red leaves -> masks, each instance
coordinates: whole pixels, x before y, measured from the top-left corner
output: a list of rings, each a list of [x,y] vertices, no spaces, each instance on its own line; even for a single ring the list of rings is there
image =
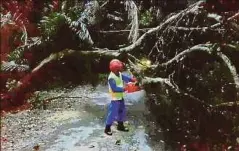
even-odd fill
[[[2,4],[4,11],[3,11],[6,15],[6,13],[10,13],[12,17],[11,19],[14,23],[13,25],[11,24],[6,24],[2,27],[0,31],[1,35],[1,60],[6,61],[7,59],[7,55],[14,49],[12,44],[11,43],[12,39],[10,38],[14,38],[16,37],[11,37],[15,34],[13,33],[22,32],[23,26],[25,26],[27,30],[28,29],[29,21],[29,16],[32,10],[32,0],[29,0],[25,2],[19,2],[15,0],[11,1],[4,1]],[[17,39],[14,43],[16,44],[15,48],[23,44],[22,43],[20,39]]]
[[[32,52],[24,52],[24,53],[23,57],[29,61],[27,62],[31,62],[33,60],[33,56]]]
[[[34,36],[38,36],[39,35],[39,31],[35,23],[30,23],[30,18],[32,14],[33,10],[33,2],[32,0],[18,1],[14,0],[12,1],[3,1],[2,5],[4,10],[3,11],[4,14],[10,13],[12,17],[11,20],[12,20],[14,24],[6,24],[0,29],[1,39],[1,54],[0,59],[3,61],[7,61],[7,55],[17,47],[22,45],[24,41],[22,41],[19,36],[18,38],[14,37],[15,33],[18,33],[23,32],[25,26],[28,37]],[[15,40],[13,42],[12,38],[13,39]]]
[[[1,93],[0,96],[1,100],[7,100],[11,98],[10,95],[9,95],[6,93]]]
[[[13,17],[13,19],[16,23],[16,24],[20,26],[25,25],[25,26],[29,24],[29,16],[33,9],[33,4],[32,0],[26,0],[25,2],[21,2],[15,0],[11,1],[3,2],[3,8],[9,12],[10,12]]]
[[[31,82],[32,77],[33,75],[31,73],[27,75],[20,81],[22,84],[23,85],[19,87],[24,88],[28,86]]]
[[[26,29],[28,33],[29,37],[36,37],[40,35],[40,32],[35,23],[30,23],[29,25],[28,23],[27,29]]]
[[[31,108],[31,104],[27,103],[25,103],[19,106],[12,106],[12,103],[8,100],[3,100],[0,102],[1,104],[1,116],[4,116],[7,112],[16,113],[20,111],[25,110]]]
[[[8,55],[11,50],[10,39],[13,34],[13,33],[18,31],[18,27],[14,25],[8,24],[7,24],[3,26],[0,31],[1,39],[1,61],[6,61],[7,59],[7,53]]]
[[[235,0],[207,0],[206,3],[207,3],[206,8],[211,11],[216,12],[221,12],[234,11],[238,11],[239,9],[239,1]]]
[[[53,11],[57,11],[59,8],[59,0],[53,0],[52,4],[53,6]]]
[[[12,17],[11,20],[14,24],[6,24],[0,29],[1,39],[1,61],[7,61],[7,55],[17,47],[22,45],[23,41],[17,37],[12,37],[17,33],[23,32],[25,27],[28,37],[34,36],[38,36],[40,34],[37,28],[36,23],[32,23],[30,19],[33,17],[34,12],[36,12],[35,7],[37,8],[36,1],[30,0],[19,1],[15,0],[2,1],[3,13],[4,14],[10,13]],[[34,87],[38,87],[42,83],[42,79],[44,79],[45,69],[51,68],[51,65],[49,65],[44,68],[44,72],[42,69],[28,74],[24,73],[1,73],[0,76],[2,80],[1,85],[1,90],[6,92],[4,86],[8,78],[12,78],[18,80],[22,78],[20,81],[22,83],[14,89],[8,93],[1,94],[1,100],[1,109],[7,107],[14,105],[22,105],[32,92]],[[26,59],[31,62],[33,58],[33,54],[30,52],[25,52],[23,56]],[[59,9],[59,0],[53,0],[52,2],[53,10],[56,11]],[[44,3],[43,1],[39,3]]]
[[[47,67],[42,68],[30,73],[23,77],[20,81],[21,84],[17,86],[17,87],[7,94],[6,93],[5,99],[7,100],[11,100],[12,104],[13,104],[16,106],[18,106],[24,104],[26,99],[30,97],[31,93],[33,92],[35,87],[39,87],[42,83],[43,85],[42,81],[46,78],[50,78],[49,77],[45,77],[46,73],[46,70],[49,69],[50,66],[45,66]]]
[[[190,145],[190,150],[206,151],[210,151],[209,146],[209,144],[205,143],[195,142]]]

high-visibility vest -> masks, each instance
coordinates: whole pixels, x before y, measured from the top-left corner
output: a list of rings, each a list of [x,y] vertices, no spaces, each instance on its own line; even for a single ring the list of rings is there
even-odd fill
[[[117,76],[112,72],[111,72],[108,78],[108,80],[111,79],[115,80],[117,88],[118,87],[124,88],[123,87],[123,82],[121,73],[119,73],[119,76]],[[109,92],[112,98],[112,100],[122,100],[124,95],[124,93],[122,92],[113,92],[109,84],[108,83],[109,87]]]

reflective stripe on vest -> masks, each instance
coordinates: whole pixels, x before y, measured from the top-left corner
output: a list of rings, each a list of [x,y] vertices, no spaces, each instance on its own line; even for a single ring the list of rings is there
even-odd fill
[[[111,72],[108,78],[108,80],[111,79],[115,80],[117,88],[118,87],[124,88],[123,87],[123,82],[121,73],[120,72],[119,77],[117,76],[112,72]],[[108,83],[109,87],[109,92],[112,98],[112,100],[122,100],[123,98],[124,93],[122,92],[113,92],[109,84]]]

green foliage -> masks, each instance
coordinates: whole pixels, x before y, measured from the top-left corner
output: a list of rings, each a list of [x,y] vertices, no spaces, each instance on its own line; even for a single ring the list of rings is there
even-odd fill
[[[44,109],[44,100],[46,100],[48,96],[48,95],[47,91],[39,92],[41,91],[36,91],[33,97],[28,100],[33,106],[33,108],[42,108],[43,107]]]
[[[83,10],[83,7],[77,6],[73,6],[75,7],[71,7],[67,10],[66,15],[72,20],[77,20],[80,16]]]
[[[107,81],[108,74],[100,74],[98,75],[99,81]]]
[[[43,40],[53,42],[54,37],[56,36],[58,32],[60,32],[62,26],[65,25],[69,27],[72,31],[76,35],[83,41],[88,43],[93,44],[93,42],[90,36],[89,32],[87,28],[87,24],[89,23],[89,19],[91,15],[87,15],[90,13],[94,12],[93,10],[84,8],[82,2],[76,2],[64,1],[59,5],[61,5],[61,9],[57,12],[51,11],[47,13],[45,13],[45,15],[40,22],[39,27],[41,29]],[[88,19],[88,22],[84,22],[87,21]]]
[[[10,52],[10,54],[8,56],[8,60],[11,61],[15,61],[17,63],[24,63],[25,60],[23,59],[22,58],[24,51],[24,47],[20,46],[21,47],[17,47],[14,51]]]
[[[139,22],[141,26],[146,26],[146,27],[151,25],[153,21],[153,17],[149,10],[147,10],[140,15],[140,19]]]
[[[31,50],[32,47],[40,45],[42,43],[42,39],[39,37],[30,37],[27,41],[27,43],[23,45],[19,46],[12,51],[8,54],[8,61],[13,61],[18,64],[26,64],[28,63],[26,58],[25,60],[23,57],[25,51]]]
[[[44,16],[40,22],[39,27],[41,30],[43,38],[46,41],[50,41],[52,37],[54,37],[57,33],[62,25],[66,24],[67,23],[66,16],[64,14],[56,12],[53,12],[48,15],[49,16]]]
[[[68,1],[65,1],[61,2],[61,10],[58,12],[64,14],[72,20],[77,20],[80,16],[84,9],[83,4],[83,2],[76,2]]]

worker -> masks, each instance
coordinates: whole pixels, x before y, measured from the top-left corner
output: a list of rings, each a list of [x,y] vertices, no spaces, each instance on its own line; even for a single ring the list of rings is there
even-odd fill
[[[121,73],[123,69],[123,64],[120,60],[116,59],[112,59],[109,65],[109,67],[111,72],[110,73],[108,79],[109,90],[111,97],[111,102],[109,105],[108,111],[106,119],[106,126],[104,132],[108,135],[112,135],[111,126],[114,121],[118,121],[117,130],[121,131],[125,131],[126,132],[130,130],[126,127],[125,128],[124,122],[126,119],[126,112],[125,103],[123,97],[125,90],[123,81],[124,82],[126,83],[131,82],[136,82],[136,78],[127,76]]]

